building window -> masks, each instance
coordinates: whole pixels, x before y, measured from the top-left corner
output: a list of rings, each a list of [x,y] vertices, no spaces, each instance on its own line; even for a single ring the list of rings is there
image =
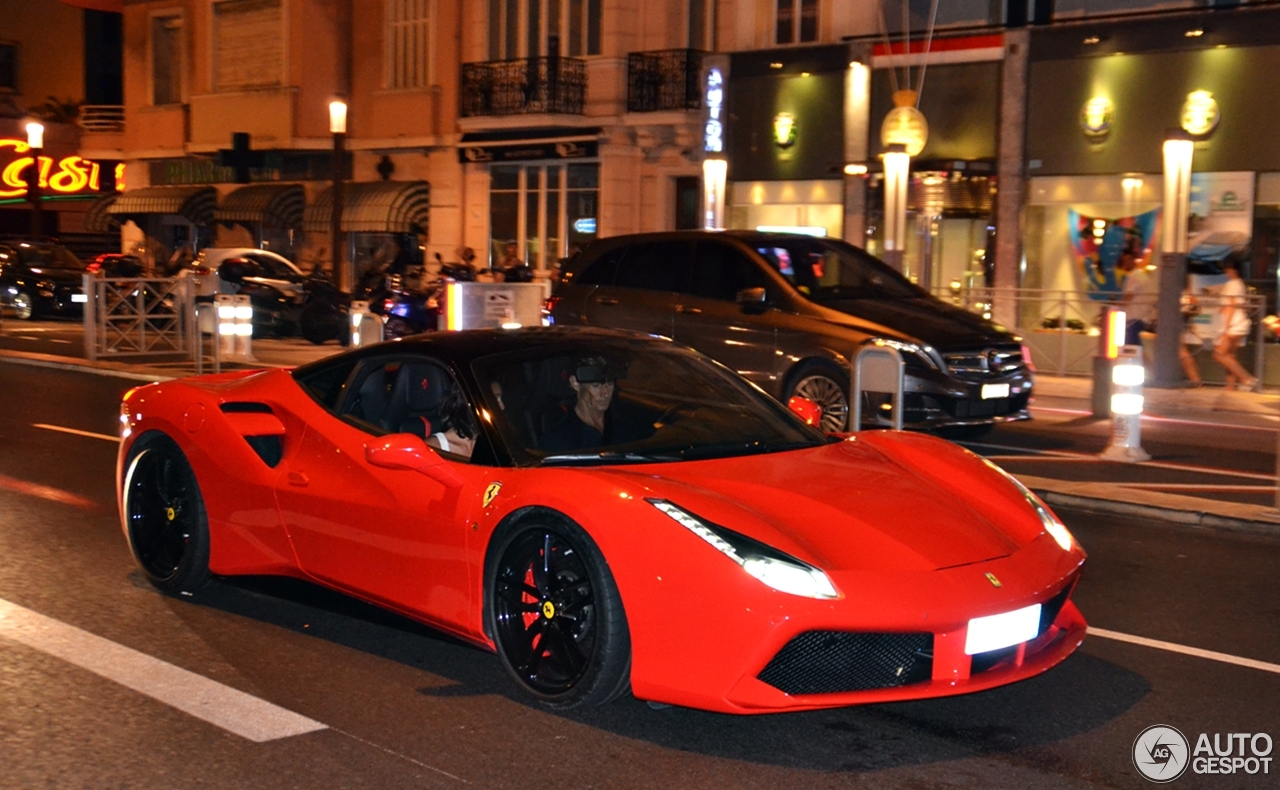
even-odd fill
[[[550,54],[550,42],[553,36],[558,44],[556,54],[574,56],[601,54],[601,0],[489,0],[489,47],[491,60],[507,60],[525,57],[538,57]]]
[[[151,18],[152,92],[152,104],[157,106],[182,103],[184,90],[183,69],[183,20],[181,15],[158,15]]]
[[[506,244],[515,241],[521,259],[533,268],[550,268],[561,258],[574,253],[595,239],[598,210],[599,165],[588,164],[494,165],[491,169],[490,201],[491,213],[490,223],[491,235],[489,258],[491,266],[500,264],[505,256]]]
[[[16,76],[17,68],[17,48],[15,44],[9,43],[0,43],[0,91],[9,92],[17,90]]]
[[[818,0],[777,0],[776,29],[776,44],[789,44],[818,41]]]
[[[689,4],[688,27],[688,48],[698,50],[715,50],[711,43],[713,26],[712,10],[714,6],[710,0],[690,0]]]
[[[284,55],[283,14],[280,0],[223,0],[214,5],[214,83],[216,91],[232,91],[279,86],[283,82]]]
[[[387,0],[387,58],[388,72],[387,87],[395,89],[424,88],[430,84],[430,0]]]

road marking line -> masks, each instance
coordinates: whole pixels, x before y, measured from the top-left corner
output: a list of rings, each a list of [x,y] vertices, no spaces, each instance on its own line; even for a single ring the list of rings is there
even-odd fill
[[[249,740],[259,743],[327,729],[326,725],[243,692],[7,601],[0,598],[0,635],[80,667]]]
[[[1063,451],[1045,450],[966,442],[965,447],[976,447],[1020,453],[1013,455],[992,455],[983,457],[993,461],[1093,461],[1101,463],[1116,463],[1093,455]],[[1220,475],[1275,482],[1277,479],[1276,475],[1159,461],[1146,461],[1135,464],[1135,466]]]
[[[53,338],[49,342],[57,344],[72,344],[73,341],[65,339],[59,339]]]
[[[41,498],[86,509],[93,509],[97,507],[97,503],[90,499],[56,488],[13,478],[0,474],[0,489],[10,490],[18,493]]]
[[[121,441],[120,437],[86,431],[48,424],[33,424],[33,427],[48,430],[82,436],[101,439],[115,443],[119,443]]]
[[[1113,484],[1128,488],[1209,491],[1250,493],[1255,492],[1269,492],[1274,493],[1277,489],[1275,485],[1260,486],[1215,484],[1184,484],[1149,482],[1120,482]]]
[[[1182,654],[1260,670],[1273,673],[1280,674],[1280,665],[1177,644],[1098,628],[1090,626],[1087,630],[1088,634],[1100,637]]]

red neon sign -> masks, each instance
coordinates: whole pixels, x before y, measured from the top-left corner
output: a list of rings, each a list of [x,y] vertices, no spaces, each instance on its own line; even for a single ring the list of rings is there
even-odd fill
[[[64,194],[76,193],[85,190],[98,191],[100,187],[100,164],[74,155],[57,160],[44,156],[39,156],[39,184],[41,188]],[[28,156],[15,159],[7,164],[0,173],[0,198],[22,197],[28,193],[28,187],[23,172],[33,164],[33,157]],[[19,154],[28,153],[31,147],[24,141],[13,139],[0,139],[0,148],[11,147]]]

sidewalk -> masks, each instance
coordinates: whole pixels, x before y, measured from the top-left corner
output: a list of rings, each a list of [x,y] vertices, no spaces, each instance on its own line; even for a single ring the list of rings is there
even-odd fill
[[[1022,474],[1018,477],[1051,504],[1111,514],[1166,521],[1187,526],[1280,536],[1280,512],[1273,507],[1195,496],[1140,490],[1109,482],[1084,482]],[[1213,386],[1196,389],[1169,389],[1145,388],[1145,413],[1150,416],[1265,430],[1280,430],[1280,392],[1236,392]],[[0,361],[80,370],[144,381],[168,380],[194,374],[196,368],[191,360],[136,362],[105,361],[91,362],[83,358],[0,350]],[[253,341],[253,363],[224,363],[223,370],[241,370],[259,367],[292,367],[339,353],[345,349],[333,342],[318,347],[300,339],[266,339]],[[1036,379],[1035,407],[1079,412],[1083,415],[1090,413],[1093,383],[1090,379],[1039,375]],[[1142,476],[1143,464],[1126,465],[1131,475]],[[205,365],[205,373],[212,372],[211,365]]]

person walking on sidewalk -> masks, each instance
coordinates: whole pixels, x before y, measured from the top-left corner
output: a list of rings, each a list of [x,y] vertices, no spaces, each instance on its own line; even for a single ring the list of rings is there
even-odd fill
[[[1229,257],[1221,263],[1228,280],[1219,290],[1222,333],[1215,344],[1213,356],[1226,372],[1226,383],[1229,388],[1251,390],[1257,385],[1257,378],[1246,371],[1236,358],[1236,352],[1252,325],[1245,306],[1246,286],[1239,274],[1237,260]]]

